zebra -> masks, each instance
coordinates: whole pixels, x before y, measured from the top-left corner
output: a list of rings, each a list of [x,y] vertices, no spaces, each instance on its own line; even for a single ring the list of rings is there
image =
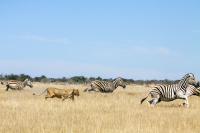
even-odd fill
[[[84,91],[85,93],[88,89],[89,92],[93,91],[96,92],[100,92],[111,93],[112,92],[119,86],[123,87],[125,90],[126,86],[123,81],[121,77],[118,77],[118,78],[113,81],[114,82],[109,82],[96,80],[91,82],[91,83]],[[91,87],[91,88],[89,91],[88,88],[90,85]]]
[[[4,91],[8,91],[9,87],[11,89],[19,90],[23,89],[26,85],[32,88],[33,86],[30,79],[28,78],[27,77],[24,81],[24,82],[13,80],[8,81],[5,83],[1,82],[2,85],[6,85],[7,87],[8,88]]]
[[[192,85],[189,85],[186,89],[185,97],[186,95],[188,97],[193,95],[200,96],[200,87],[196,87]],[[189,106],[189,105],[188,101],[186,101],[183,103],[179,105],[181,106],[185,105],[185,104]]]
[[[158,103],[162,101],[172,101],[176,99],[183,99],[187,100],[184,102],[188,105],[186,106],[189,107],[188,103],[188,99],[186,95],[186,89],[188,86],[189,85],[195,85],[193,86],[197,87],[199,86],[199,82],[197,81],[192,73],[187,73],[177,84],[167,85],[162,85],[156,86],[153,88],[151,90],[141,101],[141,104],[148,96],[151,93],[152,100],[148,101],[147,100],[147,104],[153,106]]]

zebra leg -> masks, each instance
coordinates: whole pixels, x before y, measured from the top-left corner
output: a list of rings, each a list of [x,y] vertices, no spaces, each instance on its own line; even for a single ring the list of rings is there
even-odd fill
[[[158,94],[152,93],[151,94],[152,100],[148,101],[147,102],[148,106],[152,106],[155,107],[153,106],[161,101],[160,99],[160,96]]]
[[[181,106],[185,105],[186,103],[188,108],[189,107],[188,100],[188,97],[192,95],[193,93],[192,89],[191,91],[190,89],[192,88],[189,89],[187,90],[185,95],[184,95],[187,99],[186,101],[185,99],[185,102],[179,105]]]
[[[155,107],[153,106],[161,101],[160,99],[160,96],[158,95],[152,95],[152,101],[151,106]]]
[[[151,101],[147,101],[148,106],[152,106],[151,105],[153,101],[154,100],[149,100]]]
[[[148,106],[153,106],[161,101],[160,99],[153,99],[149,101],[147,101]]]
[[[7,85],[7,89],[4,91],[8,91],[9,87],[9,85]]]
[[[84,92],[88,91],[89,86],[91,86],[91,84],[88,86],[87,87],[84,91]]]
[[[185,99],[185,102],[179,105],[182,106],[186,104],[186,107],[189,107],[188,99],[187,96],[183,95],[178,97],[181,99]]]
[[[153,99],[153,101],[151,105],[151,106],[155,107],[153,106],[158,103],[159,100],[157,99]]]
[[[89,89],[88,92],[100,92],[98,91],[93,89]]]
[[[187,102],[186,103],[187,107],[189,107],[188,98],[186,97]]]
[[[189,107],[188,99],[186,95],[185,97],[186,101],[184,102],[186,105],[186,107]]]
[[[92,91],[96,91],[92,89],[87,90],[90,92]]]
[[[186,100],[185,102],[179,105],[180,106],[184,106],[186,104]]]

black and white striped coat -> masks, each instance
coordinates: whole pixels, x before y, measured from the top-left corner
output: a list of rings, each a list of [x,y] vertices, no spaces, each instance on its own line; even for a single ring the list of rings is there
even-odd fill
[[[153,88],[152,89],[147,95],[146,97],[141,100],[141,104],[147,98],[149,94],[151,94],[152,100],[148,101],[147,104],[153,106],[161,101],[172,101],[176,99],[185,99],[186,101],[187,107],[189,107],[188,103],[188,99],[186,95],[186,88],[190,85],[198,86],[198,81],[197,81],[192,73],[188,73],[180,80],[178,84],[168,85],[160,85]]]
[[[200,96],[200,87],[196,87],[192,85],[189,85],[186,89],[185,97],[186,95],[188,97],[193,95]],[[189,106],[189,105],[188,101],[186,101],[183,103],[179,105],[181,106],[185,105],[185,104]]]
[[[112,92],[119,86],[120,86],[124,88],[126,87],[122,79],[123,78],[118,77],[120,78],[115,79],[113,82],[109,82],[96,80],[91,82],[91,83],[84,91],[84,92],[88,90],[88,91],[92,92],[90,91],[97,92],[109,92],[107,93]],[[91,87],[91,88],[89,91],[88,89],[90,85]]]
[[[19,90],[23,89],[26,85],[32,88],[33,86],[30,79],[28,78],[24,80],[24,82],[13,80],[8,81],[5,83],[1,82],[2,85],[6,85],[7,87],[6,91],[8,91],[9,87],[11,89]]]

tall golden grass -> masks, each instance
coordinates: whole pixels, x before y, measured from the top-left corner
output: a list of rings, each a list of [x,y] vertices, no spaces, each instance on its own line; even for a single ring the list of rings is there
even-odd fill
[[[200,106],[199,108],[200,98],[195,96],[189,97],[190,108],[178,106],[185,100],[177,100],[170,102],[161,102],[154,107],[147,107],[146,101],[151,99],[149,97],[141,106],[140,103],[141,99],[150,91],[153,85],[148,86],[127,85],[126,89],[119,87],[112,93],[107,94],[105,93],[96,93],[82,92],[87,87],[84,85],[68,85],[70,84],[61,85],[37,83],[33,83],[34,88],[25,87],[25,89],[21,91],[5,91],[6,87],[0,84],[0,133],[13,133],[11,132],[19,133],[130,133],[135,132],[139,133],[143,132],[148,133],[157,133],[198,132],[200,131],[200,124],[198,123],[200,119]],[[47,87],[56,87],[62,89],[80,89],[80,96],[75,98],[74,102],[68,99],[63,102],[58,98],[50,98],[46,100],[44,99],[44,95],[40,96],[35,96],[31,93],[41,94]]]

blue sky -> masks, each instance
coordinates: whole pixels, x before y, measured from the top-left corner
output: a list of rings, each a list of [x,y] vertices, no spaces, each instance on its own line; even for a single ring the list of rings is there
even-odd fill
[[[74,1],[70,0],[61,0],[57,1],[49,0],[20,0],[16,1],[12,0],[8,1],[2,0],[0,2],[0,59],[0,73],[7,74],[27,74],[33,77],[44,75],[48,77],[56,78],[77,76],[111,78],[122,77],[136,80],[141,79],[169,79],[173,80],[180,79],[188,72],[194,73],[195,77],[200,81],[200,73],[199,69],[200,61],[200,1],[198,0],[170,0],[166,1],[154,0],[119,0],[78,0]]]

